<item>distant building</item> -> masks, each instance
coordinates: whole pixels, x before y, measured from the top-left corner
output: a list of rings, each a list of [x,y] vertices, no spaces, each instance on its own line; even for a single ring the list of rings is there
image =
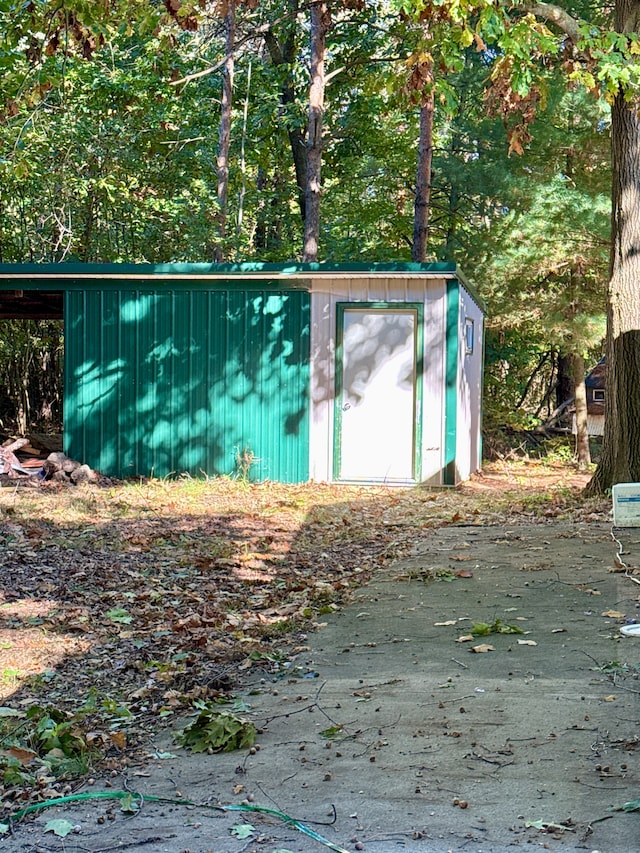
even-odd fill
[[[588,374],[585,380],[587,404],[587,422],[588,434],[600,436],[604,434],[605,403],[606,387],[606,363],[604,357]],[[576,433],[575,412],[573,416],[572,433]]]

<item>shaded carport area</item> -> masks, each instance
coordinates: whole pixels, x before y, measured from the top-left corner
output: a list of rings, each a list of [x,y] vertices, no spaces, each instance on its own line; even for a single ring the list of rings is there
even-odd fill
[[[22,290],[10,290],[4,291],[0,290],[0,320],[63,320],[63,291]]]

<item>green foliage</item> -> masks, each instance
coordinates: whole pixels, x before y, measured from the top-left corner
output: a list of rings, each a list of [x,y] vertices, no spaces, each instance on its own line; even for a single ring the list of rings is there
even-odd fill
[[[629,98],[637,88],[640,50],[636,35],[614,34],[605,13],[582,8],[576,51],[568,51],[558,29],[509,4],[487,0],[377,0],[335,8],[328,43],[321,236],[323,257],[335,261],[409,259],[411,249],[419,101],[429,87],[419,69],[433,66],[436,108],[428,258],[458,262],[476,280],[489,308],[490,332],[486,402],[490,421],[533,425],[554,380],[553,358],[532,384],[527,384],[544,353],[597,352],[603,330],[609,220],[609,120],[607,104],[621,85]],[[71,0],[64,12],[45,3],[18,6],[0,1],[0,168],[0,260],[5,261],[207,261],[216,252],[217,165],[220,77],[216,70],[224,53],[223,31],[215,12],[184,1],[177,13],[139,0],[95,4]],[[278,261],[300,256],[302,227],[291,145],[304,146],[307,100],[307,34],[303,17],[282,15],[282,3],[264,0],[254,9],[239,5],[227,232],[224,249],[227,258]],[[11,373],[11,404],[0,401],[0,418],[9,426],[40,421],[43,409],[59,422],[59,385],[40,395],[19,394],[23,366]],[[0,363],[9,365],[11,357],[0,347]]]
[[[0,427],[10,431],[26,432],[29,426],[45,433],[60,424],[62,412],[62,365],[63,355],[62,324],[56,321],[28,320],[2,320],[3,331],[0,341],[0,371],[3,377],[3,382],[0,388]]]
[[[5,787],[11,787],[34,783],[36,770],[43,767],[50,776],[58,778],[74,778],[86,772],[99,753],[89,744],[80,726],[83,715],[68,714],[54,707],[34,706],[27,710],[24,718],[2,718],[0,725],[0,737],[2,744],[2,753],[0,757],[0,771]]]
[[[257,736],[256,728],[252,723],[228,711],[221,711],[218,703],[198,701],[194,706],[200,711],[194,721],[187,726],[180,732],[175,733],[174,738],[179,745],[187,748],[194,752],[227,752],[250,747],[254,744]]]
[[[518,627],[505,624],[500,618],[496,618],[493,623],[485,623],[481,622],[472,624],[471,633],[474,637],[487,636],[493,634],[524,634],[524,631]]]

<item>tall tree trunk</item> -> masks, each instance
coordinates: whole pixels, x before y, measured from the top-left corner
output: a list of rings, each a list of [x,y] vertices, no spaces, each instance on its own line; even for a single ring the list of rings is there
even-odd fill
[[[287,132],[295,173],[297,189],[297,199],[302,222],[305,218],[305,198],[307,163],[304,129],[293,122],[286,113],[296,105],[296,94],[294,72],[296,57],[296,18],[299,8],[299,0],[288,0],[292,23],[283,41],[279,42],[271,29],[265,33],[265,41],[271,60],[274,64],[288,69],[280,91],[280,101],[285,113]]]
[[[575,403],[576,429],[576,452],[579,469],[585,471],[591,462],[588,428],[588,418],[585,379],[585,366],[583,356],[575,354],[570,357],[572,369],[574,403]]]
[[[414,209],[414,223],[412,249],[412,260],[418,262],[426,261],[429,229],[431,180],[433,149],[433,129],[435,100],[434,95],[432,67],[428,71],[428,91],[423,95],[420,112],[420,128]]]
[[[238,258],[240,251],[240,244],[242,235],[244,212],[244,201],[246,193],[246,149],[249,102],[251,83],[252,63],[249,62],[247,73],[246,92],[244,103],[240,157],[241,187],[238,199],[238,208],[236,224],[236,258]]]
[[[321,174],[322,160],[322,140],[324,108],[326,35],[330,27],[330,14],[326,0],[319,0],[311,5],[310,45],[311,49],[311,78],[309,94],[309,110],[307,140],[307,162],[305,204],[305,221],[303,251],[303,262],[317,262],[320,227]]]
[[[228,199],[229,173],[229,155],[231,135],[232,106],[234,71],[234,60],[236,17],[236,0],[228,0],[228,6],[225,18],[225,59],[222,76],[222,90],[219,146],[217,160],[217,170],[218,182],[217,193],[218,209],[216,218],[218,242],[214,251],[215,261],[220,262],[225,259],[226,251],[226,234]]]
[[[620,482],[640,482],[640,332],[640,116],[636,103],[626,103],[623,94],[619,92],[612,109],[612,249],[608,307],[605,427],[601,460],[587,490],[600,493]],[[618,0],[616,7],[616,31],[637,32],[640,21],[640,0]]]

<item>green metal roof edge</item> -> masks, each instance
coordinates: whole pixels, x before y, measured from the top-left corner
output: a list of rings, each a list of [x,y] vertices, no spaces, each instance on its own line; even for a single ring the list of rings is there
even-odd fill
[[[165,264],[93,263],[70,262],[41,264],[35,263],[0,263],[0,289],[15,289],[15,282],[20,281],[29,289],[50,288],[53,281],[73,281],[76,288],[82,280],[106,278],[146,280],[178,278],[182,280],[189,279],[232,279],[250,276],[260,279],[271,278],[282,282],[319,276],[344,275],[361,273],[370,275],[395,274],[442,276],[448,279],[456,278],[479,306],[486,314],[486,306],[474,287],[454,262],[433,262],[425,263],[390,261],[369,264],[361,262],[333,264],[329,262],[315,263],[286,262],[282,263],[245,262],[241,263],[169,263]]]
[[[456,263],[385,262],[368,264],[361,262],[339,263],[298,263],[294,262],[276,263],[249,262],[237,263],[171,263],[165,264],[93,263],[66,262],[62,263],[0,263],[0,277],[22,276],[91,277],[111,274],[120,277],[131,275],[190,275],[195,277],[203,275],[241,276],[249,273],[303,276],[341,272],[376,272],[439,273],[457,277],[459,272]]]

